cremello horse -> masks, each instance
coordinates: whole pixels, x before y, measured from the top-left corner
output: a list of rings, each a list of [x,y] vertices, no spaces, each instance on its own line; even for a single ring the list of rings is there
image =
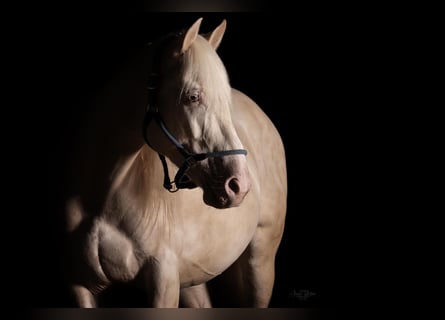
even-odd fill
[[[278,132],[268,117],[250,98],[230,86],[225,67],[216,52],[226,28],[225,19],[214,31],[204,35],[198,34],[202,18],[198,19],[188,30],[169,35],[150,45],[124,69],[107,93],[97,99],[88,121],[82,125],[84,136],[78,147],[79,154],[70,170],[73,178],[66,204],[67,232],[66,266],[70,291],[79,307],[96,307],[98,294],[114,283],[134,283],[142,285],[147,293],[147,307],[212,307],[212,301],[206,283],[216,277],[227,277],[226,287],[239,299],[235,307],[268,307],[274,286],[275,256],[283,234],[287,199],[287,180],[284,148]]]

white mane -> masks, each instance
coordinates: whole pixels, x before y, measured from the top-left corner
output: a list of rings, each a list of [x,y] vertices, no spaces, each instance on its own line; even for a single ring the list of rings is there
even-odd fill
[[[231,89],[227,73],[223,63],[214,49],[203,36],[198,36],[189,49],[184,53],[183,68],[183,83],[182,92],[197,86],[203,90],[204,94],[203,98],[208,107],[217,106],[223,110],[230,106],[231,98]]]

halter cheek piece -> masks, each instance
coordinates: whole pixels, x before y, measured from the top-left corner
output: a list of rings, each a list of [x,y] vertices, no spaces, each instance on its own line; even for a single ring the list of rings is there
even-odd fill
[[[201,153],[198,154],[191,152],[175,138],[167,128],[160,115],[157,105],[157,90],[160,80],[160,72],[159,72],[162,48],[170,38],[181,36],[181,33],[172,33],[160,39],[155,48],[153,59],[152,71],[149,76],[147,81],[148,103],[143,123],[143,136],[147,145],[154,149],[151,145],[148,138],[146,130],[152,119],[159,126],[168,139],[172,142],[183,157],[184,161],[177,172],[173,181],[170,180],[166,159],[164,155],[158,153],[160,159],[163,166],[164,174],[164,180],[163,184],[164,188],[171,192],[175,192],[185,188],[191,189],[197,187],[195,183],[186,175],[188,170],[199,162],[208,158],[242,154],[247,156],[247,150],[243,149],[239,149]]]

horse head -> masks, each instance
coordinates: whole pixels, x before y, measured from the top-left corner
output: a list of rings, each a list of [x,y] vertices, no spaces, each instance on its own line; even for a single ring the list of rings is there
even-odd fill
[[[248,192],[251,185],[245,150],[236,132],[232,118],[232,94],[228,76],[223,63],[216,52],[226,29],[225,20],[210,33],[203,35],[199,34],[202,17],[186,30],[167,36],[151,46],[151,64],[148,88],[149,92],[149,105],[144,126],[144,136],[150,147],[157,152],[165,163],[165,156],[179,168],[174,180],[175,188],[169,180],[167,165],[163,163],[167,179],[163,184],[169,191],[173,189],[200,187],[203,191],[203,199],[205,203],[216,208],[227,208],[239,206]]]

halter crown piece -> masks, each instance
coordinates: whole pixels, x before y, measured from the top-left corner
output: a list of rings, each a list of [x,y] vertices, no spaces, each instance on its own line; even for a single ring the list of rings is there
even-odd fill
[[[243,149],[237,149],[204,153],[195,153],[191,152],[175,138],[167,128],[160,115],[157,105],[157,91],[160,81],[160,70],[161,53],[163,48],[170,39],[181,36],[182,32],[167,34],[154,44],[150,42],[149,46],[154,46],[154,50],[152,70],[148,77],[146,88],[148,93],[148,103],[143,123],[143,136],[146,143],[154,150],[149,141],[146,130],[152,119],[158,125],[166,136],[175,146],[184,158],[184,162],[179,168],[175,176],[173,181],[171,181],[165,156],[159,153],[158,154],[162,164],[164,172],[164,179],[163,186],[170,192],[174,192],[185,188],[190,189],[198,187],[187,175],[187,171],[198,162],[208,158],[239,154],[243,155],[247,155],[247,150]]]

